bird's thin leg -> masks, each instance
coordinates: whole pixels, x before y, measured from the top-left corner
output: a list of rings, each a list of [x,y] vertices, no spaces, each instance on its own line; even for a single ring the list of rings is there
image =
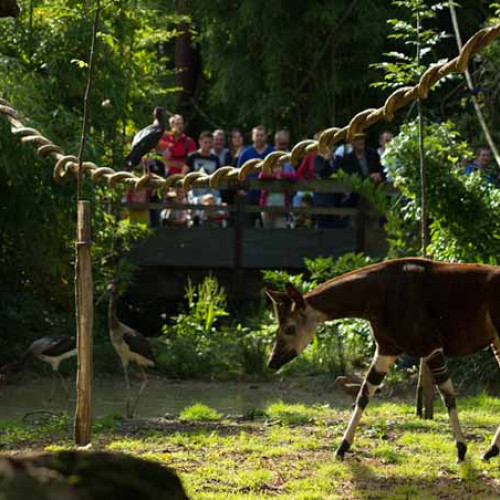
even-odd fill
[[[142,372],[143,380],[139,390],[134,401],[131,412],[133,417],[134,414],[139,400],[148,383],[147,374],[143,367],[140,367]]]
[[[52,371],[52,380],[51,389],[48,401],[49,403],[53,401],[54,399],[56,388],[57,383],[57,379],[56,372],[54,371]]]
[[[126,385],[126,417],[131,419],[132,415],[130,407],[130,384],[128,374],[128,365],[124,363],[123,366]]]
[[[61,383],[61,385],[63,389],[65,396],[67,402],[69,398],[69,389],[68,385],[66,381],[60,372],[57,369],[57,374]]]

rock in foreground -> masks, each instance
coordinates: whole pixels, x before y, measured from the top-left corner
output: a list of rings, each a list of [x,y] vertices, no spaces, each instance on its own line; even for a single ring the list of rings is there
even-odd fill
[[[24,500],[28,499],[47,500],[111,500],[115,499],[126,500],[183,500],[188,498],[184,491],[180,480],[174,471],[153,462],[125,455],[104,452],[62,451],[54,453],[45,453],[16,457],[0,455],[0,500]]]

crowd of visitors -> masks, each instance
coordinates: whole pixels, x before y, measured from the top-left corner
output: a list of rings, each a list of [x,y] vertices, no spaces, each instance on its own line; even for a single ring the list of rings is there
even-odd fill
[[[358,199],[355,193],[302,192],[294,189],[292,181],[290,191],[277,191],[270,189],[257,190],[198,188],[186,192],[181,188],[173,188],[162,200],[158,199],[158,193],[146,190],[130,191],[125,198],[128,204],[143,204],[153,201],[166,201],[168,208],[160,210],[129,209],[130,218],[137,222],[149,223],[154,226],[189,227],[197,225],[205,225],[213,227],[225,227],[234,223],[234,214],[228,210],[228,206],[233,205],[237,196],[244,197],[246,205],[263,207],[246,213],[245,223],[253,227],[276,228],[303,227],[333,228],[346,227],[349,223],[348,218],[329,214],[312,215],[309,211],[298,211],[293,215],[283,208],[303,208],[322,207],[351,208],[357,205]],[[268,133],[263,125],[254,126],[251,132],[251,144],[245,146],[243,133],[238,129],[234,129],[226,136],[225,130],[204,131],[199,135],[197,143],[185,133],[183,116],[174,115],[169,118],[169,126],[157,146],[143,161],[150,171],[165,177],[178,173],[199,172],[210,175],[222,166],[230,165],[238,168],[251,159],[263,159],[273,151],[289,152],[290,146],[290,134],[288,130],[278,130],[274,135],[273,145],[268,142]],[[355,134],[354,139],[333,149],[306,155],[297,170],[288,163],[275,165],[271,173],[249,174],[248,178],[257,177],[263,181],[277,179],[295,180],[304,179],[327,179],[340,170],[379,183],[389,180],[384,167],[384,154],[387,144],[393,139],[393,134],[387,130],[380,133],[378,149],[367,146],[365,133]],[[479,171],[491,182],[497,182],[499,177],[493,176],[489,168],[490,150],[482,146],[477,152],[476,159],[464,165],[464,175]]]

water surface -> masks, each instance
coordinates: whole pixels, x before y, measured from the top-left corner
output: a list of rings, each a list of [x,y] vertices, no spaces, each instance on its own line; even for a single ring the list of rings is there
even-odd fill
[[[346,406],[346,398],[325,387],[318,388],[314,379],[289,382],[280,381],[257,383],[225,382],[174,381],[159,377],[150,377],[148,385],[139,403],[135,416],[142,417],[160,417],[167,413],[177,414],[184,408],[200,401],[224,414],[240,414],[251,408],[264,408],[274,402],[281,400],[288,403],[326,404]],[[58,380],[54,400],[48,401],[52,387],[52,379],[48,377],[21,381],[19,383],[0,386],[0,419],[19,420],[26,414],[33,411],[42,410],[74,412],[75,400],[75,383],[71,383],[69,401],[66,397]],[[100,416],[114,414],[124,414],[126,393],[124,379],[120,377],[109,377],[94,380],[94,416]],[[134,379],[132,392],[138,391],[140,379]]]

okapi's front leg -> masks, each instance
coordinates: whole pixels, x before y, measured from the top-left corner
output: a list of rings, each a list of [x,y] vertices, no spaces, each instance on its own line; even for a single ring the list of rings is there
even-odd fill
[[[364,410],[377,388],[382,382],[389,369],[396,360],[397,356],[380,355],[377,349],[374,359],[359,391],[356,402],[356,407],[345,432],[341,444],[335,454],[338,459],[343,459],[345,453],[350,447],[353,441],[356,428],[358,425]]]
[[[487,451],[483,455],[482,459],[486,461],[498,455],[500,450],[500,426],[499,426]],[[497,336],[491,346],[492,350],[497,361],[500,366],[500,340]]]
[[[431,372],[448,412],[453,435],[456,441],[458,460],[460,462],[464,460],[467,448],[463,434],[461,430],[459,421],[454,388],[446,365],[446,361],[444,356],[443,349],[437,349],[424,359]]]

